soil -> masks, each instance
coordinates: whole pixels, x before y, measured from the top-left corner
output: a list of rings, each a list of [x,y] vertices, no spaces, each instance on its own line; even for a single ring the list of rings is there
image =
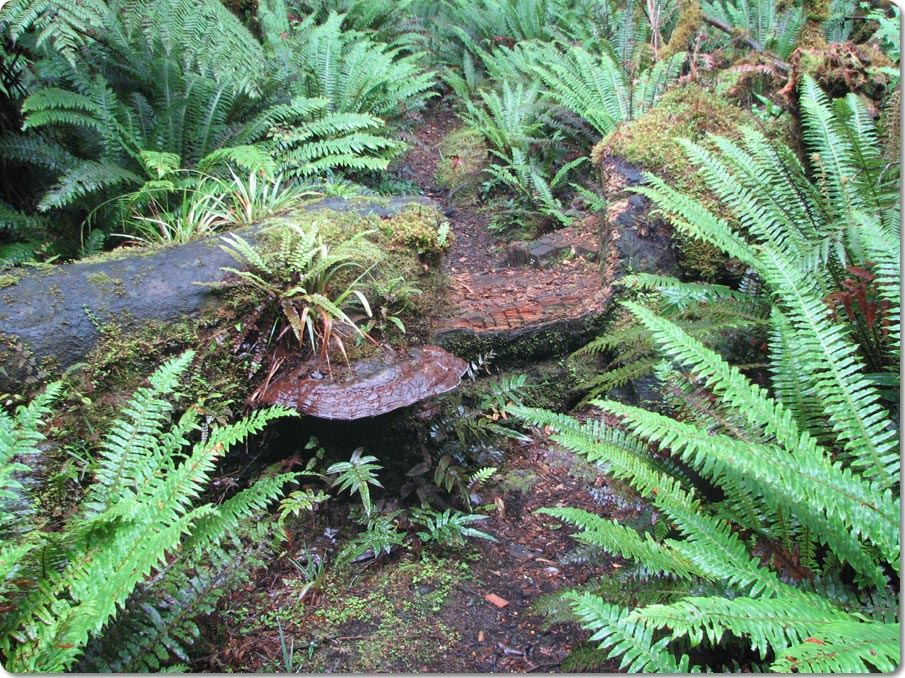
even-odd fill
[[[365,561],[340,574],[327,570],[312,588],[303,590],[304,580],[286,558],[280,558],[254,583],[220,609],[216,650],[192,663],[192,670],[203,671],[461,673],[578,671],[567,660],[572,649],[586,644],[589,634],[572,621],[558,621],[541,607],[555,605],[556,592],[583,584],[620,568],[618,559],[568,563],[562,558],[577,548],[569,526],[535,511],[543,507],[571,506],[619,517],[619,511],[638,512],[600,499],[608,492],[607,481],[587,465],[556,449],[541,430],[531,430],[530,441],[500,441],[504,455],[496,475],[477,490],[486,520],[474,525],[497,540],[471,539],[464,546],[444,547],[412,541],[383,557]],[[598,276],[598,268],[574,259],[555,269],[525,267],[514,269],[505,267],[506,247],[487,229],[487,216],[478,210],[449,206],[434,180],[441,140],[458,124],[451,112],[438,106],[426,114],[405,162],[409,175],[446,209],[456,239],[443,264],[453,284],[454,307],[466,307],[476,314],[491,314],[498,301],[487,294],[473,294],[469,281],[479,276],[508,284],[496,294],[513,298],[552,286],[567,289],[589,275]],[[307,554],[309,563],[336,544],[334,527],[344,516],[323,514],[314,517],[306,544],[287,543],[288,554]],[[603,662],[590,670],[615,672],[617,665]]]

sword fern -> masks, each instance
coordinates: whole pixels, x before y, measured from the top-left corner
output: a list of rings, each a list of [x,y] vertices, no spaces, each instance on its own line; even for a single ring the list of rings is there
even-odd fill
[[[192,619],[209,607],[225,589],[238,583],[271,537],[267,522],[254,520],[297,474],[284,474],[260,482],[218,506],[198,503],[218,460],[234,444],[287,412],[279,409],[261,410],[235,424],[213,428],[192,445],[188,438],[199,426],[199,413],[193,406],[173,422],[174,400],[181,376],[194,356],[190,352],[161,366],[149,379],[149,385],[137,390],[106,434],[97,456],[94,480],[71,516],[51,531],[26,515],[26,527],[13,530],[6,521],[1,527],[6,543],[0,552],[0,600],[6,609],[0,624],[0,651],[6,668],[13,671],[61,672],[72,668],[90,643],[95,650],[82,660],[85,670],[110,666],[123,670],[160,667],[170,662],[173,655],[186,659],[186,647],[198,633]],[[8,471],[12,452],[37,454],[44,437],[38,429],[60,387],[55,385],[14,416],[0,415],[0,459]],[[97,653],[106,636],[118,628],[132,631],[112,656]],[[240,535],[245,534],[258,540],[248,553]]]
[[[811,163],[810,171],[787,149],[770,144],[758,132],[748,131],[738,144],[716,138],[716,153],[688,143],[689,158],[700,167],[706,182],[736,217],[735,227],[654,176],[640,192],[650,197],[677,227],[702,238],[741,260],[762,282],[769,311],[768,370],[740,369],[666,314],[632,302],[623,303],[659,355],[660,411],[652,411],[610,400],[593,400],[604,420],[584,422],[541,410],[513,407],[515,413],[555,431],[554,439],[633,487],[656,511],[658,526],[649,534],[570,507],[543,510],[580,528],[579,540],[634,560],[655,576],[686,582],[686,595],[632,609],[610,604],[592,591],[568,594],[574,611],[609,655],[620,657],[625,670],[697,670],[695,649],[741,642],[750,649],[752,666],[780,671],[891,671],[899,662],[898,592],[900,560],[900,471],[897,412],[878,390],[898,368],[899,334],[891,329],[879,335],[885,352],[870,365],[860,325],[868,316],[834,314],[829,295],[842,290],[852,267],[877,272],[869,280],[888,305],[871,320],[878,325],[899,316],[898,267],[890,258],[898,238],[897,221],[885,216],[890,208],[897,213],[897,176],[879,162],[871,124],[854,98],[831,103],[807,77],[802,86],[802,109]],[[668,292],[665,306],[694,308],[695,299],[742,301],[733,291],[646,277],[642,282]]]

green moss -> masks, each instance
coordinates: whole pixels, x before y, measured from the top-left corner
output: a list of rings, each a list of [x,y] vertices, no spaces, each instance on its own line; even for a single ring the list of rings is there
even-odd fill
[[[458,632],[445,623],[446,616],[461,615],[459,588],[466,582],[475,587],[481,584],[473,582],[467,553],[457,552],[455,557],[441,557],[425,551],[420,558],[406,553],[400,558],[366,570],[330,569],[307,606],[295,603],[286,595],[283,607],[273,608],[274,599],[265,592],[257,596],[246,606],[225,611],[222,618],[231,628],[230,634],[277,634],[277,621],[283,633],[295,649],[298,667],[309,673],[335,672],[350,673],[407,673],[423,670],[425,665],[438,665],[447,651],[460,640]],[[285,671],[286,667],[279,655],[259,665],[259,658],[249,657],[250,664],[242,670]],[[291,575],[283,578],[283,587],[290,591],[304,585],[303,579]]]
[[[113,278],[105,272],[101,271],[86,276],[86,280],[105,294],[111,294],[115,296],[122,297],[126,296],[123,280],[117,278]]]
[[[850,42],[825,44],[818,42],[810,48],[800,48],[789,58],[796,73],[811,75],[831,98],[840,98],[851,92],[867,97],[874,105],[889,94],[890,72],[899,68],[879,46],[871,43],[855,44]]]
[[[658,58],[662,60],[668,59],[677,53],[688,48],[702,25],[702,14],[699,0],[682,0],[680,4],[680,15],[667,44],[661,50]]]
[[[741,127],[752,121],[750,115],[714,94],[696,85],[690,85],[666,94],[657,106],[639,118],[620,126],[598,144],[592,153],[596,162],[609,155],[622,157],[632,164],[661,176],[677,189],[699,200],[719,216],[726,217],[730,216],[705,186],[699,172],[690,167],[681,140],[687,139],[713,149],[708,134],[737,139]],[[725,270],[726,258],[716,247],[682,234],[676,234],[680,263],[692,278],[715,279]]]
[[[596,154],[605,153],[619,156],[645,169],[668,175],[670,179],[682,181],[690,186],[696,186],[693,174],[688,171],[688,163],[680,139],[687,139],[707,145],[707,134],[738,138],[738,127],[753,120],[745,112],[712,93],[694,84],[668,92],[658,104],[644,115],[618,127],[609,135],[602,140]]]
[[[382,340],[408,341],[426,337],[429,330],[427,316],[438,304],[442,291],[438,255],[450,242],[448,222],[436,208],[414,203],[402,211],[389,217],[345,211],[322,210],[293,213],[285,218],[303,227],[309,224],[316,224],[327,245],[334,246],[364,231],[373,231],[373,235],[359,241],[354,258],[369,270],[367,295],[374,312],[374,328],[380,332]],[[279,232],[275,230],[260,241],[263,248],[272,247]],[[388,320],[392,316],[398,317],[406,329],[406,337],[402,336],[396,325]]]
[[[443,139],[440,146],[441,158],[435,173],[435,180],[438,185],[449,190],[449,200],[457,204],[470,204],[475,201],[484,171],[488,165],[488,153],[486,145],[479,134],[468,128],[452,132]]]
[[[20,276],[15,275],[11,274],[2,274],[0,277],[0,288],[5,288],[16,284],[20,281]]]
[[[449,223],[436,208],[420,205],[413,205],[383,222],[381,230],[385,237],[393,243],[403,245],[414,249],[419,255],[438,256],[451,245],[452,237]]]

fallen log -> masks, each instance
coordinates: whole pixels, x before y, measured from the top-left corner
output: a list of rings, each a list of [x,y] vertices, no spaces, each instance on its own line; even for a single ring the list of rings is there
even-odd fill
[[[136,249],[111,260],[80,262],[27,271],[15,281],[0,289],[0,389],[17,393],[31,381],[51,377],[86,358],[99,342],[103,325],[115,321],[127,332],[151,322],[164,322],[197,317],[217,303],[210,287],[203,284],[222,281],[224,274],[220,267],[236,265],[234,259],[221,249],[219,236],[202,240],[157,251]],[[384,217],[396,214],[412,203],[436,205],[422,197],[398,196],[389,199],[373,200],[330,198],[306,205],[305,210],[352,211]],[[251,226],[236,232],[252,239],[261,227]]]

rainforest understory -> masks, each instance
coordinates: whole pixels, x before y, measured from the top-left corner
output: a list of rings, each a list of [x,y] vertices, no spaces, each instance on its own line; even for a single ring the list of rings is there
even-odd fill
[[[900,663],[900,35],[898,6],[880,0],[102,0],[10,0],[0,6],[0,664],[11,672],[667,672],[888,672]]]

